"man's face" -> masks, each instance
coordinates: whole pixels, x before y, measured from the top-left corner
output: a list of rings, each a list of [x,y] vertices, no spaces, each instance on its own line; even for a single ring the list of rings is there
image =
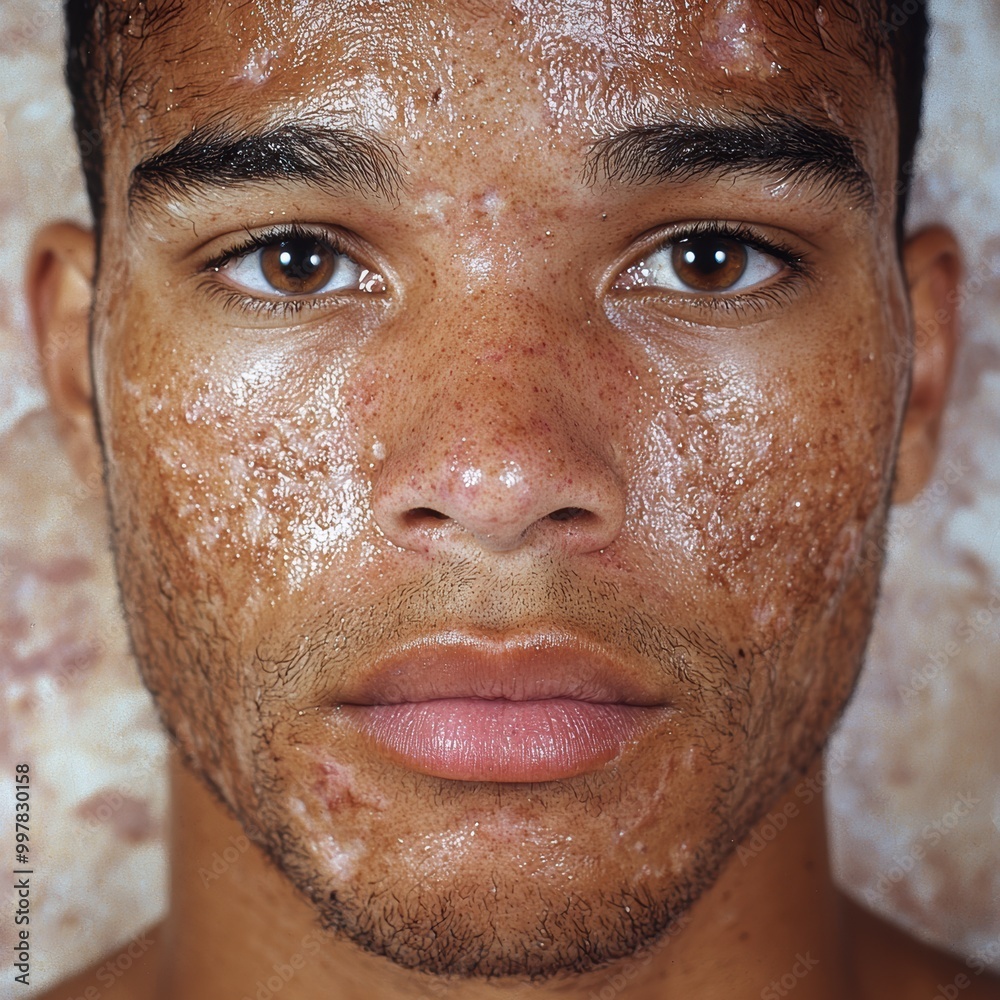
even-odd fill
[[[842,4],[808,17],[792,3],[427,3],[185,6],[180,18],[120,41],[133,70],[123,97],[129,120],[107,152],[108,205],[94,324],[95,384],[123,591],[142,672],[181,748],[334,928],[409,967],[481,975],[577,971],[634,952],[696,899],[785,783],[813,759],[855,681],[872,613],[881,535],[907,385],[901,368],[907,308],[894,237],[895,115],[890,89]]]

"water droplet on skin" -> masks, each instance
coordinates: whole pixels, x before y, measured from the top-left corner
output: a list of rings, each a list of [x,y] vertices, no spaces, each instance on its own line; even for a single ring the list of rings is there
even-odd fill
[[[524,479],[524,474],[522,469],[518,463],[512,462],[505,462],[503,471],[499,474],[499,478],[502,485],[508,488],[512,488],[521,483]]]
[[[464,486],[470,488],[477,486],[482,482],[483,474],[481,469],[473,468],[467,468],[461,472],[461,479]]]

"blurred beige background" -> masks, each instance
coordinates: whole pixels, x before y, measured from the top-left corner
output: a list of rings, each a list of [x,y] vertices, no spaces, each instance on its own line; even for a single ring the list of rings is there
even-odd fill
[[[939,469],[923,495],[894,516],[883,601],[863,682],[828,755],[823,777],[830,805],[837,877],[852,894],[915,933],[967,956],[983,955],[1000,971],[1000,532],[1000,109],[1000,7],[995,0],[937,0],[924,144],[910,227],[944,219],[960,235],[968,260],[962,295],[966,339]],[[61,10],[53,0],[0,0],[0,630],[0,818],[12,831],[14,765],[28,761],[32,774],[32,988],[26,996],[119,945],[156,919],[164,906],[164,741],[129,659],[106,547],[104,515],[98,492],[75,480],[61,452],[40,386],[20,285],[33,229],[53,218],[88,219],[61,75]],[[12,922],[0,921],[3,983],[11,983]],[[13,906],[7,886],[0,890],[3,913]]]

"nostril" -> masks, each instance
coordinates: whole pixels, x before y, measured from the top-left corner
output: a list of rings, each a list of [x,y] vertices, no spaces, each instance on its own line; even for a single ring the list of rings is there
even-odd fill
[[[563,507],[552,512],[548,515],[550,519],[557,521],[567,521],[581,516],[586,513],[582,508],[576,507]]]
[[[404,519],[407,524],[416,524],[423,520],[429,518],[437,520],[444,520],[448,519],[448,515],[428,507],[416,507],[406,512]]]

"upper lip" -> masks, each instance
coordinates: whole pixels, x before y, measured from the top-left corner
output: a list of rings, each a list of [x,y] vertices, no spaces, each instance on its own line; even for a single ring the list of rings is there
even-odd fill
[[[336,697],[338,703],[367,705],[408,703],[448,698],[475,698],[520,701],[565,698],[589,702],[655,706],[667,704],[663,693],[642,676],[651,672],[650,666],[640,670],[629,660],[592,641],[561,633],[535,632],[497,638],[452,631],[424,637],[397,647],[375,660],[360,679]]]

